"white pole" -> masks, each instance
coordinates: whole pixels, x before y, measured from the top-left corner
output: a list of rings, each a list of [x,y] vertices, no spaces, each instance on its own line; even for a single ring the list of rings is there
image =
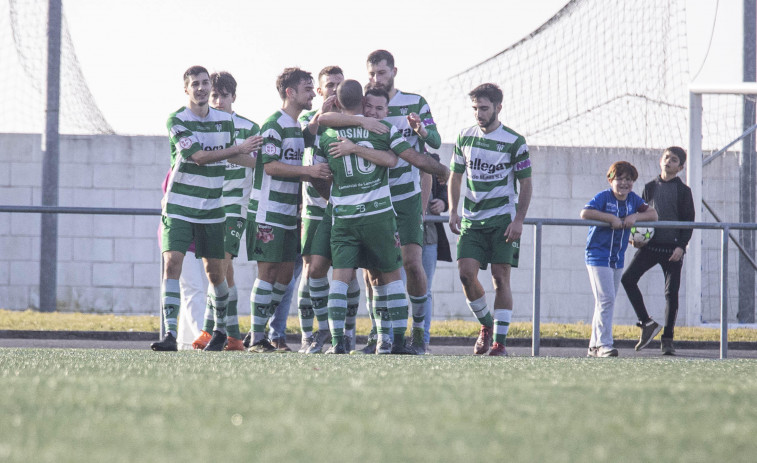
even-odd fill
[[[696,213],[696,220],[701,222],[703,217],[702,200],[702,170],[703,166],[702,145],[702,94],[692,92],[690,94],[690,124],[688,164],[687,171],[687,183],[691,189]],[[684,323],[689,326],[701,324],[702,318],[701,308],[702,262],[701,230],[695,228],[687,250],[686,279],[686,318]]]

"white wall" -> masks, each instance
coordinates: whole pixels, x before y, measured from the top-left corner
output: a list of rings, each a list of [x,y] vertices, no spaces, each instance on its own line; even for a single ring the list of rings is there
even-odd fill
[[[160,258],[157,242],[158,216],[95,216],[63,214],[59,216],[58,269],[58,310],[116,313],[158,313]],[[60,206],[159,208],[161,194],[160,185],[169,166],[168,143],[165,137],[126,136],[63,136],[61,144],[60,181]],[[640,179],[633,188],[640,194],[644,183],[658,173],[658,153],[633,150],[582,148],[532,147],[534,195],[528,217],[577,218],[581,208],[595,193],[607,187],[604,174],[612,162],[623,159],[630,161],[639,169]],[[543,227],[542,322],[590,322],[593,309],[593,301],[583,257],[587,227]],[[0,213],[0,308],[20,309],[38,306],[39,252],[40,219],[38,214]],[[41,200],[41,156],[39,135],[0,133],[0,205],[39,205]],[[435,319],[472,318],[464,299],[455,264],[440,262],[433,282]],[[530,320],[532,309],[533,226],[526,226],[522,240],[520,267],[512,272],[516,320]],[[728,210],[735,210],[736,157],[729,154],[706,168],[704,197]],[[642,291],[647,297],[649,312],[660,320],[664,309],[662,273],[656,268],[642,279]],[[246,262],[244,244],[235,265],[240,300],[247,300],[255,277],[255,263]],[[624,293],[620,288],[615,318],[616,323],[633,324],[636,320]],[[489,302],[493,303],[490,273],[486,271],[480,274]],[[705,235],[706,245],[717,263],[719,239],[709,240]],[[446,163],[449,159],[452,146],[444,145],[440,155]],[[683,309],[679,315],[679,323],[697,323],[701,320],[683,320]],[[248,304],[240,304],[240,313],[250,313]],[[682,287],[680,305],[684,308],[686,288]],[[707,293],[702,296],[718,301],[720,296]],[[449,242],[455,244],[455,236],[448,232]],[[697,219],[712,221],[711,217],[700,215]],[[734,282],[737,268],[731,267]],[[631,259],[632,249],[625,258]]]

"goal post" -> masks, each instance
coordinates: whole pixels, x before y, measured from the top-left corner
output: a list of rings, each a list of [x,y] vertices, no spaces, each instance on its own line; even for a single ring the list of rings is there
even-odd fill
[[[703,168],[704,164],[702,143],[703,135],[703,95],[757,95],[757,83],[751,82],[732,83],[694,84],[689,85],[689,159],[687,170],[687,184],[691,187],[693,200],[698,219],[702,217],[703,209],[702,193],[703,189]],[[701,229],[694,229],[687,254],[689,260],[694,261],[687,266],[686,281],[686,324],[691,325],[697,324],[701,321],[702,313],[702,269],[703,257],[701,235]]]

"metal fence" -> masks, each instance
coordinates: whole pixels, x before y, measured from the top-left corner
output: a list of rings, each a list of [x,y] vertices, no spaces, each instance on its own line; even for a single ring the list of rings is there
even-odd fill
[[[727,223],[659,221],[655,222],[638,222],[636,226],[645,226],[657,228],[681,228],[721,230],[721,249],[720,296],[720,359],[727,358],[728,348],[728,325],[727,321],[728,309],[727,289],[728,285],[728,240],[733,238],[730,234],[730,230],[757,230],[757,223]],[[540,344],[541,292],[542,230],[544,226],[610,226],[604,222],[574,219],[526,218],[524,224],[534,226],[533,286],[532,343],[532,356],[539,356]],[[161,215],[161,209],[68,207],[44,206],[8,206],[0,205],[0,212],[17,213],[66,214],[125,215]],[[448,216],[426,216],[426,222],[448,222]],[[755,262],[748,256],[754,268]],[[55,295],[55,288],[51,289]]]

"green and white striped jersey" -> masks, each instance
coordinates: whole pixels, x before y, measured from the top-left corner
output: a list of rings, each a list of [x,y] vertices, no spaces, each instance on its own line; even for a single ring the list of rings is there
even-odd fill
[[[322,220],[327,202],[327,200],[321,197],[313,186],[311,182],[303,182],[302,195],[303,206],[302,209],[302,218],[314,220]],[[303,165],[313,165],[313,156],[319,141],[319,138],[325,129],[325,127],[319,127],[317,133],[313,147],[306,148],[303,160]],[[307,126],[318,110],[312,110],[302,115],[299,119],[303,133],[307,130]]]
[[[372,222],[383,219],[382,213],[394,213],[388,179],[388,169],[374,164],[354,154],[335,159],[327,154],[329,145],[336,141],[338,137],[344,137],[359,145],[383,151],[392,150],[396,155],[410,148],[410,146],[393,125],[387,134],[376,134],[357,126],[334,129],[328,129],[321,135],[319,146],[315,159],[316,163],[327,162],[333,174],[330,201],[333,205],[332,213],[335,220],[342,219],[359,219],[365,222]],[[381,121],[385,125],[390,126],[389,122]]]
[[[439,148],[441,140],[432,117],[429,106],[422,96],[410,93],[405,93],[398,91],[388,104],[388,116],[384,119],[396,127],[412,148],[419,152],[424,152],[424,142],[410,126],[407,120],[407,116],[412,113],[418,114],[428,133],[426,143],[435,148]],[[399,159],[397,165],[389,170],[389,181],[392,194],[392,200],[396,202],[420,194],[420,171],[402,159]]]
[[[253,188],[248,214],[248,219],[252,215],[255,222],[292,230],[297,228],[297,212],[299,201],[300,178],[273,177],[265,173],[264,165],[271,162],[278,161],[291,165],[301,166],[305,145],[302,130],[297,121],[280,109],[266,120],[260,130],[264,141],[257,159],[254,173]]]
[[[462,229],[494,226],[505,219],[514,217],[518,198],[516,180],[531,177],[531,165],[528,148],[524,137],[501,124],[497,129],[485,135],[479,126],[473,126],[462,130],[457,140],[449,169],[456,173],[467,173],[466,188],[463,205]]]
[[[226,161],[225,180],[223,188],[223,203],[226,216],[235,217],[247,217],[247,206],[250,200],[250,194],[252,187],[252,169]],[[232,113],[232,119],[234,123],[236,144],[240,144],[248,138],[260,134],[260,127],[256,123],[235,113]]]
[[[203,165],[197,164],[189,158],[200,150],[210,151],[227,148],[235,144],[234,125],[230,114],[210,108],[207,116],[203,118],[196,116],[189,108],[183,107],[169,116],[167,123],[170,141],[171,171],[167,187],[162,215],[195,223],[217,223],[225,220],[222,197],[226,161],[220,161]]]

